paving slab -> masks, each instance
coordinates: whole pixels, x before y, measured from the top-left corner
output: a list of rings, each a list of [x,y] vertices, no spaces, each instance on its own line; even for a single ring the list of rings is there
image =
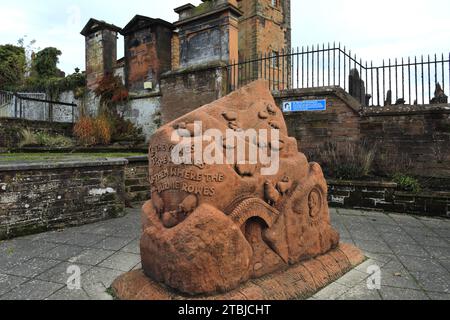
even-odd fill
[[[44,258],[33,258],[18,265],[7,271],[7,275],[8,274],[16,276],[29,278],[33,278],[37,276],[54,267],[60,263],[60,261],[52,259]]]
[[[140,234],[140,205],[134,209],[128,209],[129,214],[125,217],[70,229],[51,232],[0,242],[0,300],[13,299],[86,300],[109,300],[113,298],[106,292],[115,279],[127,271],[141,269],[139,250]],[[346,299],[350,300],[373,299],[449,300],[450,268],[450,220],[355,210],[337,209],[331,208],[332,223],[341,235],[341,241],[359,246],[364,252],[368,260],[315,295],[311,300],[325,300]],[[81,266],[81,278],[82,290],[69,290],[65,284],[68,278],[67,269],[71,265]],[[381,267],[381,291],[367,289],[368,269],[371,265]]]
[[[59,301],[86,301],[91,299],[87,293],[82,289],[70,290],[66,287],[63,287],[63,288],[56,292],[46,299],[46,300]]]
[[[442,273],[420,272],[411,272],[412,275],[418,282],[423,289],[430,292],[441,293],[446,293],[446,294],[450,293],[450,283],[448,274]]]
[[[82,264],[86,265],[95,266],[99,264],[111,256],[115,253],[115,251],[94,248],[90,249],[86,249],[76,256],[72,257],[70,260],[71,263],[76,264]]]
[[[137,235],[134,237],[130,237],[132,236],[126,237],[108,237],[104,239],[92,246],[94,248],[102,249],[105,250],[118,251],[120,250],[129,244],[136,239]]]
[[[136,266],[141,260],[141,259],[140,255],[136,254],[129,253],[123,252],[118,252],[107,259],[98,266],[113,269],[125,272],[132,270],[134,266]]]
[[[425,293],[424,291],[401,288],[397,288],[393,287],[383,286],[381,290],[379,290],[379,294],[380,293],[383,300],[411,300],[415,301],[422,300],[429,300],[429,298]]]
[[[20,277],[9,275],[0,274],[0,296],[14,289],[29,280],[29,279],[22,277]]]
[[[369,290],[366,283],[364,283],[356,286],[352,288],[345,293],[336,300],[380,300],[382,299],[379,292],[376,290]]]
[[[60,245],[55,248],[40,255],[40,257],[48,258],[63,261],[68,261],[74,257],[80,254],[84,250],[82,247],[73,245],[63,244],[64,245]]]
[[[6,294],[1,296],[1,300],[43,300],[50,296],[54,293],[62,288],[62,285],[38,280],[32,280],[23,284]]]
[[[81,275],[87,272],[91,267],[86,265],[76,264],[76,265],[67,262],[63,262],[48,270],[36,277],[38,279],[44,281],[62,284],[66,285],[72,273],[68,273],[70,267],[76,266],[80,268]]]

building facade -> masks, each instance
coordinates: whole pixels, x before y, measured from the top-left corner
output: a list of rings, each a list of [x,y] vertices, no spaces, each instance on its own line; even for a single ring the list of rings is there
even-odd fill
[[[237,0],[238,6],[243,14],[239,22],[239,60],[255,58],[261,55],[280,52],[284,49],[291,49],[291,0]]]

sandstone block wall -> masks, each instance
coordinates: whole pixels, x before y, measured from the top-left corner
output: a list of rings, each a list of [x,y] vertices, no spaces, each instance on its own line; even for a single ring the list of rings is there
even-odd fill
[[[69,162],[53,163],[15,164],[0,165],[0,240],[18,236],[91,223],[124,215],[124,203],[123,198],[125,186],[125,179],[124,166],[128,162],[124,159],[88,162]]]

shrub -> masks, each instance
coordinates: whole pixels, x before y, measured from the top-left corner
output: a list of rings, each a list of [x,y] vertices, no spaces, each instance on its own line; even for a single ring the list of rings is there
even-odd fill
[[[21,148],[27,146],[37,145],[38,143],[36,136],[33,132],[27,129],[23,129],[21,132],[22,139],[21,140],[19,144],[20,149]]]
[[[400,153],[395,150],[390,150],[392,151],[387,151],[380,153],[377,159],[376,164],[376,170],[379,175],[390,177],[400,173],[401,174],[406,175],[412,171],[413,165],[413,161],[409,155],[405,153]]]
[[[60,135],[50,135],[46,133],[37,133],[36,136],[37,136],[37,140],[39,145],[48,147],[53,148],[64,148],[73,146],[73,142],[70,138]]]
[[[110,124],[113,129],[112,132],[112,141],[116,142],[127,141],[140,141],[145,140],[142,134],[142,129],[137,127],[129,120],[124,119],[124,117],[116,113],[114,116],[109,117]]]
[[[74,126],[73,132],[78,141],[81,145],[88,146],[96,145],[97,144],[97,140],[95,134],[95,129],[94,122],[93,118],[89,117],[80,117],[80,118]]]
[[[53,135],[43,132],[34,133],[28,129],[24,129],[21,133],[22,137],[19,147],[34,146],[43,146],[53,148],[60,148],[69,147],[73,146],[73,142],[71,138],[60,135]]]
[[[415,193],[419,193],[421,191],[421,187],[420,182],[416,179],[410,176],[402,174],[398,173],[400,174],[395,174],[393,177],[393,181],[397,184],[399,189],[406,191]]]
[[[79,143],[85,146],[92,146],[100,144],[109,144],[111,141],[111,126],[109,120],[104,116],[96,118],[88,117],[81,117],[74,127],[74,134],[77,139]]]
[[[103,116],[94,119],[94,126],[97,142],[105,145],[109,144],[111,141],[111,126],[107,118]]]
[[[365,177],[369,175],[373,169],[373,165],[376,152],[376,146],[370,146],[364,142],[339,142],[337,143],[326,143],[325,146],[312,155],[311,159],[320,163],[323,167],[325,174],[332,178],[343,179],[357,179]]]

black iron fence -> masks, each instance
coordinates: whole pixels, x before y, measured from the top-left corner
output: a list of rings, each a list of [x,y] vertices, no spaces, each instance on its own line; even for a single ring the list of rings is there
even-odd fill
[[[344,46],[328,45],[306,47],[263,54],[255,58],[231,63],[228,67],[228,76],[229,90],[232,91],[256,79],[267,79],[271,90],[278,90],[332,86],[340,86],[363,104],[369,106],[382,106],[396,104],[419,104],[448,103],[447,96],[450,91],[450,54],[430,55],[419,57],[383,60],[381,65],[376,65],[360,59]]]
[[[17,93],[2,91],[0,91],[0,117],[14,118],[32,120],[54,122],[70,122],[74,123],[76,119],[76,111],[77,105],[74,103],[67,103],[65,102],[48,100],[45,94],[41,93]]]

